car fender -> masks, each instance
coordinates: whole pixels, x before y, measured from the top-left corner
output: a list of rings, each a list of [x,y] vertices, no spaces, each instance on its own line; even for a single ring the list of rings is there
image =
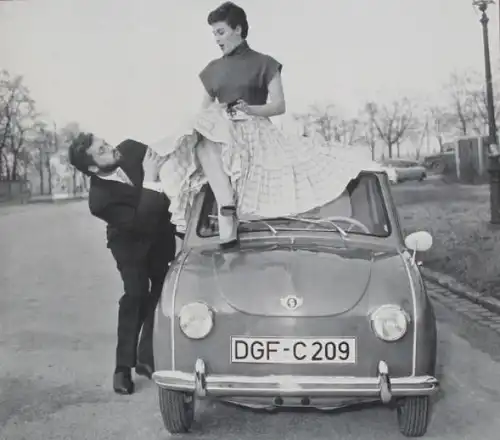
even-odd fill
[[[191,249],[180,254],[170,268],[165,281],[160,299],[155,312],[154,345],[155,366],[159,368],[176,370],[176,357],[175,344],[176,338],[181,337],[181,331],[178,324],[178,314],[183,306],[194,301],[204,302],[216,310],[223,311],[229,307],[220,296],[214,282],[213,273],[213,266],[207,263],[207,257],[203,251]]]
[[[185,263],[189,255],[189,251],[184,253],[180,253],[172,263],[166,275],[161,295],[155,310],[155,315],[153,335],[153,347],[155,363],[155,369],[173,369],[175,365],[175,357],[172,333],[175,329],[175,311],[176,297],[178,293],[178,288]]]
[[[434,369],[436,345],[436,324],[432,306],[426,293],[425,287],[416,263],[412,263],[411,255],[406,251],[396,253],[380,253],[375,259],[370,286],[370,306],[372,310],[384,304],[394,304],[400,306],[410,317],[411,336],[412,340],[408,347],[408,355],[412,360],[411,375],[428,374],[433,374]],[[403,352],[402,356],[407,355]]]
[[[408,275],[408,279],[411,284],[414,297],[414,313],[415,327],[416,331],[414,345],[415,366],[414,375],[426,374],[433,375],[435,374],[437,351],[437,325],[433,307],[427,292],[425,284],[417,264],[408,251],[402,251],[401,257],[405,265]]]

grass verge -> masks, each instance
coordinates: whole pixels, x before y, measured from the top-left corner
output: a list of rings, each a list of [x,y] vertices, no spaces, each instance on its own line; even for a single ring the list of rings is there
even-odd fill
[[[426,267],[452,276],[483,294],[500,298],[500,226],[490,225],[490,212],[489,189],[487,185],[476,186],[452,184],[438,182],[419,185],[397,186],[393,191],[405,235],[421,229],[431,233],[434,239],[433,248],[419,256]]]

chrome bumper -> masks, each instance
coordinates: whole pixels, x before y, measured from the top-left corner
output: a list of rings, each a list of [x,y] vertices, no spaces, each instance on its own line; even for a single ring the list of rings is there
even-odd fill
[[[200,397],[210,396],[217,397],[354,397],[371,397],[380,398],[384,403],[388,403],[393,397],[418,396],[432,395],[438,389],[439,383],[435,377],[427,376],[390,377],[387,364],[380,360],[377,377],[350,377],[273,375],[267,376],[248,376],[212,375],[206,374],[205,365],[203,361],[199,359],[196,364],[194,373],[186,373],[178,371],[156,371],[153,375],[153,379],[159,387],[171,390],[192,393]]]

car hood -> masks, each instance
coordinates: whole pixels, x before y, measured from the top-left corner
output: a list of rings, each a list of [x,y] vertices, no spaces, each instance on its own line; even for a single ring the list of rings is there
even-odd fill
[[[213,286],[231,307],[246,314],[269,316],[330,316],[345,313],[357,305],[366,293],[370,280],[374,258],[372,250],[356,248],[319,248],[311,246],[298,248],[283,247],[253,248],[238,252],[230,253],[215,252],[205,257],[211,260],[204,262],[211,267]],[[286,305],[289,297],[295,297],[298,301],[298,306],[292,310]]]

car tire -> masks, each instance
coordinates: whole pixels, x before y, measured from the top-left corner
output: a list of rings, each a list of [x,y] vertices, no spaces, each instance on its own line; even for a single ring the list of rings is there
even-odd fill
[[[169,433],[174,434],[187,433],[191,428],[194,418],[194,397],[185,393],[159,388],[159,399],[160,409],[165,428],[166,428]]]
[[[421,437],[426,434],[430,417],[430,398],[427,396],[417,396],[411,397],[403,398],[397,407],[397,418],[400,432],[407,437]]]
[[[445,170],[445,163],[442,161],[435,161],[430,164],[430,169],[432,169],[432,171],[438,174],[443,174]]]

